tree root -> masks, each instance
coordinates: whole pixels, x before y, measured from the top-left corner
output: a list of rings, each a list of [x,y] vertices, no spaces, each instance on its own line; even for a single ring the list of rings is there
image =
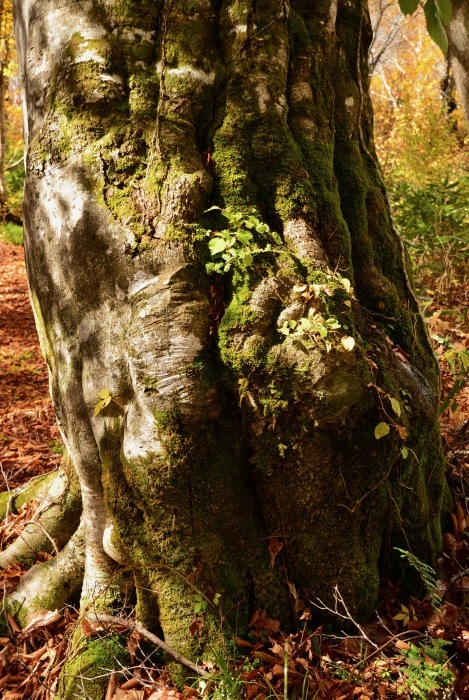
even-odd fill
[[[173,649],[158,637],[144,628],[141,624],[136,621],[124,618],[112,616],[102,613],[93,612],[88,615],[90,619],[95,620],[101,623],[124,626],[130,630],[135,631],[162,649],[177,662],[187,667],[196,673],[201,676],[205,676],[209,675],[207,671],[183,656]]]
[[[5,606],[15,614],[23,627],[31,616],[39,610],[51,610],[60,609],[73,597],[78,595],[83,581],[85,561],[84,527],[81,523],[77,530],[60,553],[55,557],[47,561],[33,566],[25,575],[15,590],[6,597]]]
[[[38,487],[33,484],[25,499],[25,503],[34,498],[39,498],[40,502],[36,511],[17,538],[6,550],[0,553],[0,568],[5,568],[12,563],[19,561],[26,563],[33,563],[38,552],[42,551],[49,552],[58,551],[66,544],[78,526],[81,512],[81,497],[78,487],[63,470],[59,470],[53,479],[48,478],[41,482]],[[27,494],[22,493],[22,498]]]
[[[42,500],[45,496],[56,476],[59,470],[55,470],[49,473],[34,477],[25,484],[12,490],[9,490],[0,494],[0,521],[5,520],[12,513],[16,514],[18,509],[29,502],[34,499]]]

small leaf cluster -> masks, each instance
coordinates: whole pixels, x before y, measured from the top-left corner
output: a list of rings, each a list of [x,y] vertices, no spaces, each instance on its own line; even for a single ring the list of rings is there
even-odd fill
[[[448,666],[448,658],[445,648],[450,642],[441,639],[429,638],[428,642],[419,646],[409,643],[409,649],[400,650],[405,660],[405,665],[402,670],[406,680],[405,686],[400,692],[410,694],[412,698],[424,700],[441,697],[441,691],[454,685],[454,674]]]
[[[209,602],[207,598],[201,593],[194,594],[194,613],[198,614],[206,610],[208,606]],[[220,604],[221,594],[216,592],[212,601],[213,606],[217,607]]]
[[[410,620],[417,621],[417,618],[413,611],[410,611],[408,607],[402,604],[401,605],[401,611],[392,618],[397,621],[401,621],[404,627],[408,626]]]
[[[108,389],[104,389],[98,392],[98,396],[100,400],[96,405],[94,409],[94,416],[98,415],[100,411],[109,405],[112,399],[112,397]]]
[[[394,549],[400,554],[401,558],[406,560],[410,566],[416,570],[420,577],[427,593],[434,607],[440,604],[441,598],[438,589],[436,577],[436,571],[430,566],[421,561],[416,555],[406,550],[395,547]]]
[[[411,408],[408,399],[412,397],[406,389],[400,389],[402,396],[398,399],[385,392],[377,386],[373,385],[377,389],[381,401],[381,396],[389,400],[393,412],[398,420],[405,411],[411,414]],[[397,432],[402,440],[406,440],[407,432],[405,427],[394,420],[386,413],[389,423],[383,420],[375,426],[374,435],[377,440],[381,439],[389,434],[392,426]],[[401,455],[403,459],[407,459],[410,450],[416,458],[415,452],[404,445],[401,449]]]
[[[333,316],[325,320],[319,311],[311,306],[308,311],[308,315],[296,320],[295,319],[285,320],[279,330],[279,332],[286,336],[298,337],[306,336],[315,341],[318,337],[325,341],[331,331],[339,330],[342,326]],[[334,296],[329,284],[300,284],[293,287],[293,292],[300,295],[307,303],[319,298],[321,293],[323,293],[330,297]],[[336,277],[345,289],[348,294],[353,294],[350,280],[330,272],[329,277]],[[346,350],[351,351],[355,345],[355,339],[350,336],[346,336],[340,339],[342,344]],[[331,348],[330,344],[326,340],[326,348],[328,352]],[[351,306],[350,300],[344,302],[347,306]]]
[[[245,216],[229,207],[223,209],[214,205],[204,213],[216,210],[220,211],[221,215],[229,221],[229,227],[220,231],[209,231],[205,234],[209,237],[208,247],[213,261],[206,265],[207,272],[223,274],[229,272],[232,267],[236,265],[240,267],[249,268],[253,263],[255,256],[264,253],[273,252],[273,245],[282,247],[282,241],[279,235],[271,230],[267,224],[262,222],[253,214]],[[255,232],[271,240],[261,247],[256,243],[254,236]]]
[[[308,313],[308,317],[302,317],[297,321],[293,319],[284,322],[279,332],[287,336],[291,335],[297,337],[307,335],[313,338],[317,334],[324,340],[327,336],[329,331],[341,328],[341,325],[333,318],[324,320],[320,313],[311,308]]]
[[[451,0],[426,0],[424,7],[424,11],[428,33],[435,43],[446,53],[448,49],[448,38],[446,28],[450,24],[452,12]],[[399,0],[399,6],[404,15],[412,15],[417,9],[421,3],[421,0]]]
[[[115,397],[113,397],[108,389],[103,389],[98,392],[99,402],[95,405],[93,415],[95,416],[97,415],[112,402],[122,411],[125,412],[125,409],[121,402]]]

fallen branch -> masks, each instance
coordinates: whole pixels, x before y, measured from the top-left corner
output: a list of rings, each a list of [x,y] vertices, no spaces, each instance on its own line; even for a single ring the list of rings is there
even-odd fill
[[[141,624],[136,621],[112,616],[102,613],[93,612],[88,616],[99,622],[123,626],[142,635],[145,638],[161,648],[177,662],[187,667],[200,676],[206,676],[210,674],[199,666],[183,656],[173,649],[158,637],[144,628]]]

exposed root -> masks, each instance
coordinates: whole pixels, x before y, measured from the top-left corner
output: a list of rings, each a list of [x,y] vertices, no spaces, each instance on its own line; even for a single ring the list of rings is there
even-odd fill
[[[106,614],[93,612],[89,615],[90,619],[103,623],[127,627],[130,631],[135,631],[162,649],[177,662],[187,667],[196,673],[201,676],[205,676],[209,675],[207,671],[202,668],[183,656],[173,649],[158,637],[149,631],[136,621],[124,618],[111,616]]]
[[[17,488],[4,492],[0,494],[0,520],[6,520],[12,513],[16,513],[18,509],[34,499],[42,500],[46,495],[52,483],[56,478],[58,470],[55,470],[47,474],[34,477],[25,484]]]
[[[72,598],[78,595],[83,581],[85,560],[84,527],[81,523],[79,527],[61,552],[54,558],[42,563],[34,565],[25,575],[15,590],[5,598],[6,607],[14,611],[23,625],[27,622],[33,613],[39,610],[51,610],[60,609]]]
[[[34,562],[39,551],[51,552],[61,549],[68,541],[78,526],[81,512],[81,497],[79,491],[63,470],[59,470],[52,482],[45,480],[39,489],[32,489],[33,493],[32,497],[41,499],[37,510],[17,538],[5,551],[0,553],[0,567],[5,568],[12,563],[19,561],[25,563]]]

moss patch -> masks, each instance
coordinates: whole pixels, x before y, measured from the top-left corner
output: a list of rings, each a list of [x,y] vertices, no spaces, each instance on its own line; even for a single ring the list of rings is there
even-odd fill
[[[55,700],[74,700],[78,697],[85,697],[91,700],[103,700],[109,681],[109,675],[112,670],[117,670],[122,667],[129,667],[131,662],[126,646],[126,641],[124,637],[110,636],[102,639],[92,639],[88,642],[80,641],[80,650],[72,661],[66,663],[60,677],[58,694]]]

